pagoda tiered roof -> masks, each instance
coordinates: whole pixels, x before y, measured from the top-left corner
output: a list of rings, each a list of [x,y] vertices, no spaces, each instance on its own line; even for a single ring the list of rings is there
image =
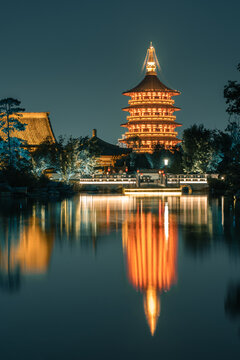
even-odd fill
[[[179,91],[175,90],[172,89],[163,84],[156,75],[157,74],[149,74],[147,73],[143,80],[135,87],[127,91],[122,93],[124,95],[128,95],[132,93],[141,92],[166,92],[170,93],[174,95],[179,95],[180,93]]]

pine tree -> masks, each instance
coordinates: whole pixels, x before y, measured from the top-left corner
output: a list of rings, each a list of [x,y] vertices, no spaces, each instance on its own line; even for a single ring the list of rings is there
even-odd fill
[[[0,153],[2,161],[2,165],[12,167],[19,168],[22,162],[29,159],[28,151],[23,147],[26,146],[26,142],[19,138],[14,136],[14,131],[24,131],[26,127],[26,124],[24,124],[19,120],[22,115],[21,113],[26,110],[20,107],[21,102],[19,100],[11,98],[7,98],[0,100],[0,130],[3,135],[1,139],[0,146]]]

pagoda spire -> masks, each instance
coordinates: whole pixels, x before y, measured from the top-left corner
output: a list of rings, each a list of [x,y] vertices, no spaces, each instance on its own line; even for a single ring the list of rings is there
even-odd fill
[[[146,67],[146,70],[147,74],[152,75],[157,75],[156,71],[157,67],[160,71],[160,67],[156,54],[155,49],[152,44],[152,42],[150,42],[150,47],[148,48],[146,56],[144,61],[143,68]]]

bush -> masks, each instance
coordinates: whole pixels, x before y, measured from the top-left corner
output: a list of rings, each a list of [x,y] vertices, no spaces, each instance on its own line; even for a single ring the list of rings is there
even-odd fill
[[[227,189],[227,185],[225,181],[224,180],[220,180],[215,178],[209,178],[208,181],[209,189],[210,193],[216,195],[220,195],[224,194]]]
[[[17,170],[13,168],[11,169],[5,169],[0,172],[0,183],[4,183],[9,185],[12,187],[25,187],[25,186],[30,188],[33,187],[41,187],[46,186],[49,182],[50,180],[44,176],[41,176],[39,179],[35,177],[31,172]]]

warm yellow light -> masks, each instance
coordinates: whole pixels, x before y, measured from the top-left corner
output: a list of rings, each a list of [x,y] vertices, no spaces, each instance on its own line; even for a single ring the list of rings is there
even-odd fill
[[[157,293],[156,289],[152,288],[148,288],[146,292],[146,295],[144,299],[144,309],[147,320],[150,330],[152,337],[154,334],[156,329],[158,318],[160,314],[160,300],[157,294]]]
[[[159,200],[159,216],[151,213],[144,213],[140,206],[137,212],[128,216],[123,223],[122,235],[123,239],[123,247],[126,258],[129,282],[136,288],[144,293],[144,311],[152,336],[156,329],[158,318],[160,314],[160,293],[169,289],[176,281],[177,241],[177,230],[175,220],[175,215],[169,214],[164,201]],[[168,239],[166,239],[166,229],[164,229],[164,222],[167,218],[168,224],[167,235]],[[172,200],[170,198],[167,203],[172,204]],[[137,204],[142,204],[138,199]]]
[[[156,68],[158,68],[160,71],[160,67],[156,54],[155,49],[152,45],[152,43],[150,43],[150,47],[148,48],[147,52],[143,66],[143,67],[147,66],[146,67],[147,72],[156,72]]]
[[[178,196],[182,195],[182,193],[180,189],[170,188],[163,188],[165,189],[161,191],[160,189],[146,189],[142,188],[129,189],[125,188],[124,190],[124,194],[126,195],[143,196]]]
[[[169,235],[169,221],[168,217],[169,213],[168,207],[168,203],[166,201],[164,209],[164,228],[165,236],[165,240],[168,241]]]
[[[50,260],[54,238],[51,232],[49,235],[44,232],[40,225],[40,221],[39,221],[34,217],[30,219],[29,223],[24,226],[20,234],[20,237],[18,242],[11,245],[11,249],[10,253],[8,248],[4,251],[0,253],[0,267],[5,270],[10,266],[13,269],[19,267],[23,274],[42,274],[46,272]]]

